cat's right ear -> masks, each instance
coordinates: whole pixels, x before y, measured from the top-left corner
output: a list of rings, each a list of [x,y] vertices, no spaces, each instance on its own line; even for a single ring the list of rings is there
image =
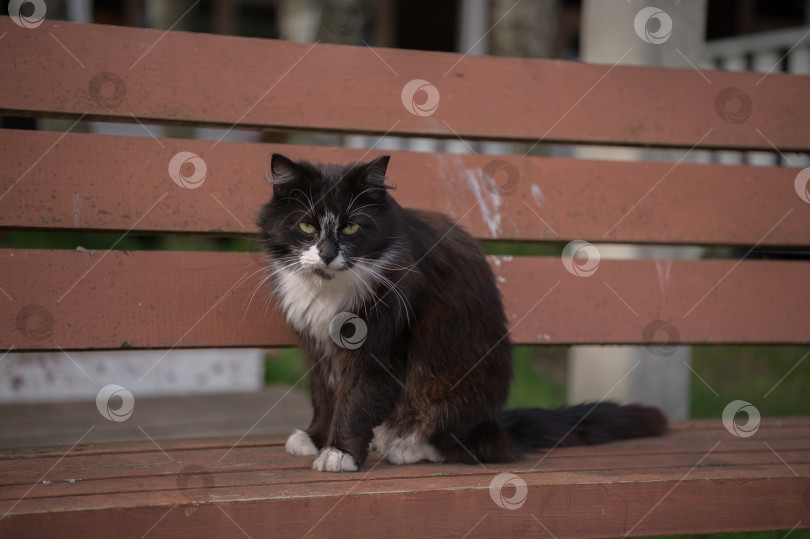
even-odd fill
[[[274,153],[271,158],[270,167],[270,176],[265,175],[267,181],[273,185],[273,193],[274,197],[283,197],[288,196],[292,187],[300,177],[301,173],[297,164],[288,158],[278,153]]]

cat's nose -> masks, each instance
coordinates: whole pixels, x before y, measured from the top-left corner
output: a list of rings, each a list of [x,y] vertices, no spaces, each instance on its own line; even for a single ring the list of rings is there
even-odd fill
[[[324,263],[327,265],[337,257],[337,247],[336,243],[330,240],[325,240],[319,247],[319,254]]]

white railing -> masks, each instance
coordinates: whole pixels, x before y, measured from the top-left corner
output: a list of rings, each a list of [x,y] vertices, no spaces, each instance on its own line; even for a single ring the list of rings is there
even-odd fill
[[[704,65],[709,68],[733,71],[752,71],[766,73],[788,73],[802,75],[810,75],[810,26],[708,41],[706,45],[706,61]],[[794,167],[804,167],[810,165],[810,157],[806,154],[777,154],[770,152],[743,152],[723,151],[716,153],[716,161],[725,164],[737,164],[744,163],[767,166],[778,164]]]

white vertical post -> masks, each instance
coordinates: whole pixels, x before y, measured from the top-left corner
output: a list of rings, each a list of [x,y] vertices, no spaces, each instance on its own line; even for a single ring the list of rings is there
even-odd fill
[[[594,401],[602,399],[610,399],[622,402],[639,402],[660,406],[671,419],[688,418],[691,347],[679,346],[669,357],[659,357],[641,346],[572,346],[569,354],[569,372],[568,397],[571,402]],[[582,61],[612,64],[624,55],[625,64],[689,67],[682,57],[688,57],[693,65],[700,65],[704,55],[706,0],[697,0],[679,5],[667,11],[667,15],[672,18],[673,31],[665,43],[657,44],[648,43],[635,33],[633,22],[641,8],[658,4],[646,1],[627,3],[585,0],[583,4],[582,37]],[[699,250],[674,250],[663,247],[599,246],[602,258],[657,258],[696,257]],[[636,150],[622,150],[627,159],[652,158],[653,154]],[[579,149],[578,155],[591,155],[589,149]],[[671,323],[677,327],[677,321],[672,319]]]

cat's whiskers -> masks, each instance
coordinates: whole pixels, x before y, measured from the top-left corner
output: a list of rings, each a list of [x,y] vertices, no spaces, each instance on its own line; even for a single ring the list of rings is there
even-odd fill
[[[279,266],[281,267],[274,266],[274,264],[282,264],[286,259],[291,257],[286,257],[278,260],[269,262],[269,264],[252,273],[245,281],[257,273],[264,271],[272,270],[254,287],[249,297],[248,303],[242,318],[244,320],[255,296],[255,295],[262,286],[280,272],[291,267],[295,264],[295,260],[292,260],[284,265]]]
[[[366,217],[373,223],[375,227],[379,229],[379,226],[377,222],[373,217],[368,214],[364,212],[354,212],[351,217],[354,217],[355,215],[359,216],[361,215]]]
[[[390,308],[387,303],[383,301],[379,295],[353,267],[349,267],[345,269],[351,277],[355,280],[360,282],[369,292],[370,296],[370,300],[373,300],[373,306],[376,310],[379,315],[380,312],[379,307],[379,303],[381,303],[387,307]]]
[[[380,284],[393,293],[405,311],[406,320],[408,325],[410,325],[410,314],[412,308],[407,297],[398,286],[381,272],[377,268],[381,267],[387,262],[383,261],[374,261],[361,258],[355,258],[356,266],[366,272]],[[383,301],[383,296],[378,296],[377,301]]]
[[[290,192],[290,196],[295,200],[301,203],[312,215],[316,214],[315,208],[310,195],[306,193],[301,189],[295,189]],[[308,208],[303,202],[296,198],[292,197],[292,193],[299,192],[306,198],[308,204],[309,204]]]
[[[347,215],[351,210],[355,202],[364,194],[371,191],[379,189],[380,188],[368,188],[357,194],[352,197],[347,207],[346,211]],[[362,208],[370,205],[366,205],[361,207]]]

